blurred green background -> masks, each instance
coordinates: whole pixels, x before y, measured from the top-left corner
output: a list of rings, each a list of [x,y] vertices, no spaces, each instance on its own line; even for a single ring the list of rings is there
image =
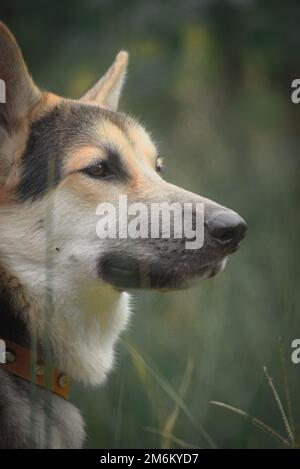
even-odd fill
[[[121,109],[140,117],[159,143],[160,154],[167,159],[165,176],[169,181],[206,196],[238,211],[248,222],[249,232],[239,253],[232,257],[225,272],[215,279],[199,283],[191,290],[173,294],[143,293],[136,295],[131,326],[119,345],[117,365],[101,389],[74,387],[72,401],[82,409],[87,422],[87,447],[219,447],[224,448],[281,447],[280,440],[254,426],[252,421],[230,410],[212,405],[211,400],[220,401],[244,410],[259,419],[288,440],[286,429],[271,387],[262,368],[266,366],[282,400],[296,442],[300,445],[300,367],[291,363],[291,340],[300,337],[299,311],[299,154],[300,106],[291,103],[291,81],[300,75],[300,6],[298,1],[128,0],[75,0],[71,2],[31,0],[1,0],[0,17],[16,34],[32,74],[39,85],[54,92],[77,98],[104,72],[120,48],[130,51],[129,75]]]

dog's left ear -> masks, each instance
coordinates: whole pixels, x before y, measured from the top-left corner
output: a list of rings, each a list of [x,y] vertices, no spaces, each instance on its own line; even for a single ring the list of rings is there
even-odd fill
[[[120,51],[116,57],[114,62],[103,77],[81,98],[81,101],[88,102],[96,102],[100,106],[113,111],[117,110],[119,99],[125,79],[128,62],[128,53],[125,51]]]

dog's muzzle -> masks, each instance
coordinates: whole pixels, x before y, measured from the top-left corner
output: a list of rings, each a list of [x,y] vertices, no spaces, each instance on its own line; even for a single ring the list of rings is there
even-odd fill
[[[168,238],[124,240],[114,248],[113,240],[106,254],[99,259],[98,266],[98,277],[122,290],[135,289],[155,289],[166,290],[186,288],[190,285],[191,281],[197,278],[212,277],[224,268],[227,256],[237,251],[242,240],[245,236],[247,228],[246,222],[235,212],[220,207],[207,213],[204,220],[204,244],[200,249],[185,249],[185,242],[190,240],[172,237]]]

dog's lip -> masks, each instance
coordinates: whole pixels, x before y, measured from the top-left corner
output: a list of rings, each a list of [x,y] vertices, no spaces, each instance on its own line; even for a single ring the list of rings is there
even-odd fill
[[[225,258],[239,247],[237,246],[225,254],[205,263],[192,263],[188,269],[186,264],[184,269],[178,269],[177,263],[168,269],[164,268],[159,269],[157,265],[148,265],[139,261],[139,259],[133,257],[128,254],[117,253],[107,255],[99,259],[98,270],[99,278],[110,284],[119,290],[123,291],[135,289],[149,289],[163,291],[183,289],[187,288],[192,285],[194,281],[213,277],[225,268]]]
[[[240,249],[242,242],[242,238],[237,244],[229,248],[228,249],[226,252],[226,256],[229,255],[231,255],[238,251]]]
[[[107,267],[103,273],[103,279],[117,288],[119,290],[133,289],[137,285],[139,285],[139,274],[138,270],[134,269],[127,268],[123,266],[119,266],[110,264],[108,268]]]
[[[156,284],[151,273],[145,274],[148,280],[148,281],[143,280],[141,283],[137,284],[137,272],[124,267],[110,266],[110,275],[106,280],[113,285],[116,290],[121,291],[141,289],[151,289],[162,292],[167,292],[181,290],[188,288],[197,280],[214,277],[223,270],[223,263],[226,257],[213,263],[202,266],[200,273],[184,278],[175,280],[175,275],[174,278],[174,285],[171,278],[169,278],[166,284],[159,285],[159,283]],[[124,283],[124,277],[126,277],[126,282]],[[113,277],[115,281],[112,281]]]
[[[208,270],[208,273],[207,278],[211,278],[215,277],[218,273],[222,272],[225,268],[227,259],[227,256],[224,257],[218,261],[212,264]]]
[[[229,255],[233,254],[239,250],[241,243],[238,243],[237,245],[232,248],[228,251],[228,255]]]
[[[207,278],[212,278],[216,276],[221,270],[221,263],[217,263],[217,264],[213,266],[210,270],[208,275]]]
[[[212,278],[218,274],[220,270],[218,267],[213,267],[210,272],[208,276],[208,278]]]

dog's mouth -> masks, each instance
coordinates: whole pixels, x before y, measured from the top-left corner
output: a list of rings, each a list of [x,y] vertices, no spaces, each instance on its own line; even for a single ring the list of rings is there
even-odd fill
[[[218,262],[212,265],[209,270],[208,277],[208,278],[212,278],[219,274],[220,273],[225,269],[228,257],[225,257],[225,258]]]
[[[103,280],[111,284],[119,289],[125,290],[135,288],[142,288],[143,276],[138,262],[130,257],[119,255],[112,255],[104,258],[101,262],[99,268],[99,273]]]
[[[168,270],[154,267],[150,268],[142,262],[128,256],[114,254],[106,257],[100,261],[98,270],[98,274],[105,282],[109,283],[119,290],[142,289],[152,289],[164,291],[183,289],[190,287],[193,282],[197,279],[211,278],[215,276],[219,273],[224,270],[226,263],[227,257],[215,262],[210,263],[189,271],[182,271],[176,268]]]

